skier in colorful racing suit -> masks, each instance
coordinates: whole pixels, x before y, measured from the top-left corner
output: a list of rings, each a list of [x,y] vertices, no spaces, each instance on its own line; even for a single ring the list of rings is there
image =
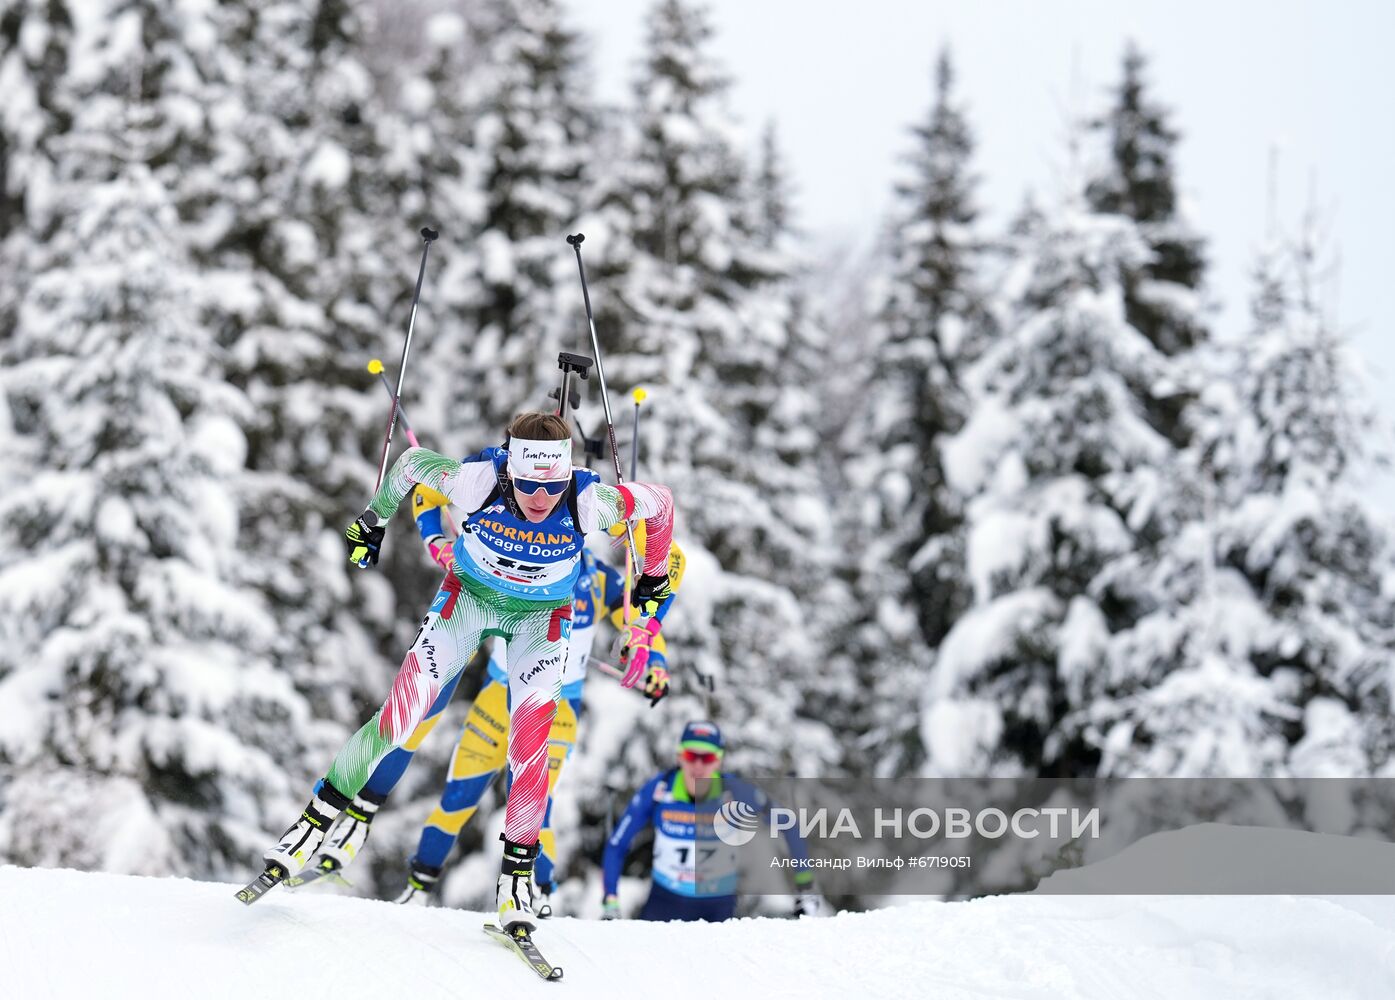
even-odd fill
[[[445,686],[455,678],[484,639],[496,635],[508,641],[507,665],[511,707],[507,753],[511,782],[506,808],[503,860],[495,891],[499,923],[506,931],[533,926],[531,881],[548,794],[548,735],[557,709],[570,635],[573,593],[579,576],[585,534],[624,521],[643,521],[649,545],[634,596],[641,613],[651,616],[670,594],[667,572],[673,513],[672,497],[664,486],[638,483],[607,487],[592,471],[571,465],[571,427],[556,414],[523,413],[510,424],[508,448],[491,448],[462,463],[423,448],[411,448],[400,457],[363,514],[347,530],[351,560],[363,567],[376,563],[386,523],[416,483],[429,485],[471,514],[452,548],[453,567],[435,598],[380,710],[343,746],[300,817],[265,854],[268,868],[294,874],[314,855],[341,809],[369,805],[355,800],[376,767],[392,750],[404,746]],[[644,671],[633,662],[622,684],[634,686]],[[651,622],[643,617],[630,628],[647,629]]]
[[[543,895],[538,916],[549,916],[556,860],[556,837],[551,825],[552,795],[575,741],[588,662],[603,613],[627,641],[620,651],[620,663],[628,667],[633,657],[648,655],[642,690],[654,705],[667,694],[669,681],[665,640],[656,626],[631,633],[623,621],[623,574],[592,555],[589,545],[582,551],[582,569],[573,598],[572,634],[557,713],[548,736],[549,772],[548,801],[540,834],[541,849],[535,868],[536,883]],[[495,638],[488,660],[486,682],[472,703],[461,730],[440,803],[424,824],[405,889],[397,898],[398,903],[429,904],[449,854],[499,772],[504,769],[509,722],[506,643]],[[371,808],[342,815],[325,843],[317,863],[330,858],[336,871],[348,865],[363,847],[376,811],[400,780],[420,745],[439,720],[462,675],[458,674],[442,691],[404,746],[387,754],[359,794]],[[418,529],[430,555],[450,572],[451,556],[441,514],[449,499],[429,487],[417,486],[412,499]],[[677,543],[670,545],[668,572],[671,594],[653,614],[652,621],[661,625],[678,591],[686,563]],[[642,525],[635,529],[635,543],[642,556],[647,539]],[[622,524],[609,529],[617,540],[624,539]]]

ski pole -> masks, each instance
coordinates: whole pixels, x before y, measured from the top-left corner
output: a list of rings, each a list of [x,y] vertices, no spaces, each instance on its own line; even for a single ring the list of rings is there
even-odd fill
[[[606,661],[600,660],[592,656],[587,656],[587,663],[588,669],[595,669],[602,673],[620,680],[625,676],[625,672],[618,667]]]
[[[593,656],[587,656],[587,670],[594,670],[619,680],[623,680],[626,675],[624,670],[606,661],[597,659]],[[650,704],[651,709],[657,707],[659,701],[651,699]],[[650,697],[645,691],[639,690],[646,698]],[[629,690],[637,690],[635,687]]]
[[[695,681],[700,695],[703,701],[706,716],[710,718],[713,714],[712,709],[712,698],[715,693],[715,681],[712,675],[703,673],[694,666],[685,666],[684,675],[691,676]]]
[[[624,482],[620,458],[617,445],[612,411],[608,395],[608,388],[589,293],[581,250],[584,234],[579,233],[565,237],[574,250],[578,266],[590,336],[598,376],[610,447],[614,464],[617,486]],[[633,573],[632,559],[638,561],[632,526],[625,521],[627,546],[623,620],[628,627],[631,619],[631,580]]]
[[[631,464],[631,482],[638,479],[638,466],[640,446],[639,429],[641,404],[647,399],[647,393],[645,389],[637,387],[633,390],[632,395],[634,406],[633,434]]]
[[[383,363],[380,359],[374,358],[369,361],[367,368],[370,373],[376,374],[391,400],[394,394],[392,385],[387,379]],[[398,405],[398,415],[409,443],[415,447],[421,447],[420,442],[415,433],[409,419],[404,406]]]
[[[629,481],[633,482],[639,478],[639,404],[644,402],[644,397],[650,394],[637,387],[631,394],[635,403],[635,426],[631,429],[635,436],[629,449]],[[625,610],[621,615],[627,626],[629,622],[629,593],[633,570],[630,556],[636,541],[631,536],[630,549],[625,551]],[[639,555],[636,551],[635,562],[639,562]]]
[[[375,358],[370,360],[367,366],[369,372],[378,375],[380,382],[389,396],[393,397],[393,390],[384,372],[384,367],[381,360]],[[415,447],[422,447],[413,429],[404,407],[399,403],[397,407],[399,416],[406,436],[410,444]],[[459,533],[447,508],[443,508],[442,512],[447,526],[454,535]]]
[[[393,404],[385,436],[374,493],[381,487],[387,471],[392,440],[400,410],[400,402],[414,328],[430,245],[439,237],[438,231],[425,227],[420,231],[424,242],[419,272],[414,291],[407,330],[400,360],[396,389],[393,395]]]

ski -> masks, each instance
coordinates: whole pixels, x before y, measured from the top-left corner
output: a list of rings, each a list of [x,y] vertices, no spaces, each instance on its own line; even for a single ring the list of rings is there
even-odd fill
[[[250,905],[258,900],[267,892],[286,879],[287,873],[280,865],[268,865],[266,869],[254,880],[236,893],[236,898],[245,904]]]
[[[336,884],[348,887],[353,887],[351,883],[339,873],[342,867],[337,860],[330,858],[323,858],[320,862],[303,874],[286,878],[283,883],[288,890],[319,882],[325,879],[330,879],[324,884]]]
[[[563,977],[563,969],[559,966],[554,966],[544,957],[533,940],[530,931],[524,928],[519,928],[511,934],[507,933],[495,924],[486,922],[483,926],[485,933],[512,950],[545,981],[556,981]]]

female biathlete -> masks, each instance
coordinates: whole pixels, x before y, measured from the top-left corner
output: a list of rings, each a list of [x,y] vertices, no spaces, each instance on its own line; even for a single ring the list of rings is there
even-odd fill
[[[571,465],[571,427],[556,414],[532,412],[519,415],[509,426],[507,448],[488,448],[464,463],[422,448],[411,448],[400,457],[367,508],[347,530],[351,560],[361,566],[376,564],[386,523],[416,483],[428,485],[471,514],[452,547],[453,567],[432,603],[381,708],[345,743],[299,818],[265,854],[268,872],[293,874],[301,870],[320,847],[332,821],[359,795],[376,766],[393,750],[404,745],[446,685],[458,675],[483,639],[496,635],[506,641],[510,704],[507,754],[511,783],[506,804],[503,859],[495,890],[499,925],[507,932],[534,925],[531,879],[547,797],[548,775],[547,737],[556,711],[569,643],[573,595],[579,574],[585,533],[626,521],[643,522],[648,537],[643,570],[634,592],[641,607],[658,607],[670,594],[667,571],[674,511],[670,492],[663,486],[638,483],[609,487],[592,471]]]

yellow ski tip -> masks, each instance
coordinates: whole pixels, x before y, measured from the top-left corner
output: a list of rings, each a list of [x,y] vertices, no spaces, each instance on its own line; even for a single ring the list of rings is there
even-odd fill
[[[384,365],[380,359],[374,358],[369,361],[367,367],[368,371],[373,374],[381,374],[384,370]]]
[[[637,405],[643,403],[647,398],[647,392],[644,388],[638,387],[632,391],[632,398]]]

